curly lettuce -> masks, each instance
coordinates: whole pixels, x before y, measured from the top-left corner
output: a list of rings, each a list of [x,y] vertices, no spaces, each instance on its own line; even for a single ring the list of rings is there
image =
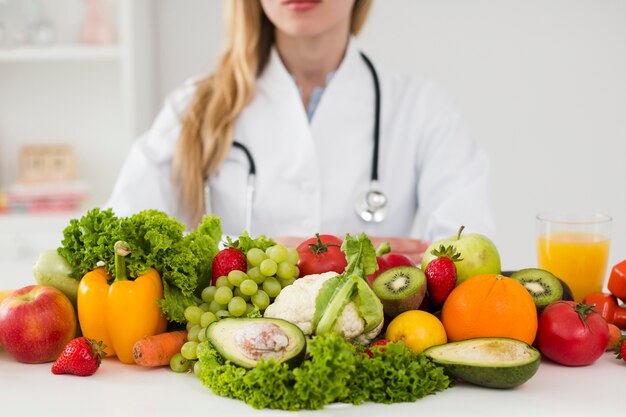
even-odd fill
[[[58,252],[72,266],[72,278],[79,279],[100,264],[112,275],[115,267],[113,246],[117,240],[127,241],[133,250],[125,259],[127,271],[131,279],[143,273],[152,267],[156,268],[162,277],[164,289],[164,298],[160,303],[161,308],[170,321],[184,323],[185,319],[183,314],[185,307],[199,304],[199,292],[209,284],[211,276],[211,265],[213,257],[218,253],[222,230],[219,216],[205,216],[196,230],[185,235],[185,225],[163,212],[155,210],[146,210],[128,217],[117,218],[110,209],[103,210],[97,208],[89,211],[80,219],[73,219],[63,232],[64,237]]]
[[[297,368],[291,369],[285,364],[279,364],[273,361],[263,361],[255,368],[249,370],[237,366],[226,360],[206,341],[200,344],[198,353],[201,370],[198,377],[204,385],[218,395],[241,400],[257,409],[266,408],[289,410],[320,409],[329,403],[338,402],[357,404],[369,401],[379,403],[411,402],[430,394],[447,389],[451,384],[449,377],[444,374],[443,369],[430,361],[422,354],[415,354],[406,349],[403,343],[389,343],[384,348],[374,347],[372,358],[363,353],[363,348],[354,345],[333,333],[314,337],[309,341],[311,358]]]

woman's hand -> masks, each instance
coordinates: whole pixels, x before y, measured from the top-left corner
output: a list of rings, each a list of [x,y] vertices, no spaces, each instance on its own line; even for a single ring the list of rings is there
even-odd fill
[[[376,249],[382,242],[389,242],[392,252],[402,254],[407,256],[417,264],[421,262],[424,252],[429,247],[429,242],[423,240],[410,238],[384,237],[368,236]],[[282,236],[280,237],[275,237],[274,240],[288,247],[296,248],[300,243],[309,238],[309,237]]]

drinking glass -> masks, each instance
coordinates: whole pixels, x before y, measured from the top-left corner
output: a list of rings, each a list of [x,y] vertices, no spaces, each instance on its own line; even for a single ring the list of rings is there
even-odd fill
[[[537,252],[539,268],[548,270],[566,283],[572,291],[575,301],[580,301],[589,294],[602,291],[606,274],[608,261],[612,218],[608,215],[596,213],[591,214],[573,213],[543,213],[536,216],[537,236]]]

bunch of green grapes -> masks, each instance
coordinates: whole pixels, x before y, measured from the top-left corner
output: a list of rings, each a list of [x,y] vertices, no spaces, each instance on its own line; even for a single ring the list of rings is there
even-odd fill
[[[248,266],[246,272],[235,270],[231,271],[227,276],[218,277],[215,285],[204,288],[201,294],[202,304],[195,306],[190,306],[185,309],[184,314],[187,324],[188,337],[180,352],[172,358],[170,365],[175,372],[185,372],[193,366],[195,374],[199,371],[197,361],[197,345],[206,339],[206,328],[213,322],[225,317],[245,317],[257,310],[261,314],[278,295],[284,287],[292,284],[299,275],[297,264],[300,256],[295,248],[288,248],[281,244],[277,244],[268,248],[264,251],[258,248],[251,248],[246,254]]]
[[[297,263],[299,259],[299,253],[293,248],[288,248],[281,244],[277,244],[268,248],[264,251],[258,248],[251,248],[246,254],[248,266],[246,272],[235,270],[231,271],[227,276],[218,277],[214,286],[207,287],[203,291],[201,297],[204,303],[208,303],[208,311],[213,312],[219,318],[245,316],[257,308],[261,314],[277,296],[285,286],[292,284],[299,274]]]

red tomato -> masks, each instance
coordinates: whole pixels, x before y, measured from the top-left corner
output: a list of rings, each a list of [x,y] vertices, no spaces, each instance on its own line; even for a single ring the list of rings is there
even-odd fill
[[[540,351],[547,357],[555,362],[569,366],[577,366],[588,365],[596,361],[604,352],[609,339],[609,331],[607,323],[598,312],[594,310],[594,306],[570,301],[560,301],[549,305],[542,312],[539,317],[536,343]]]
[[[318,274],[331,271],[335,271],[339,274],[343,273],[347,265],[347,262],[344,254],[340,249],[343,242],[339,237],[332,235],[317,235],[300,243],[296,249],[299,253],[298,267],[300,272],[299,277],[314,274]]]

